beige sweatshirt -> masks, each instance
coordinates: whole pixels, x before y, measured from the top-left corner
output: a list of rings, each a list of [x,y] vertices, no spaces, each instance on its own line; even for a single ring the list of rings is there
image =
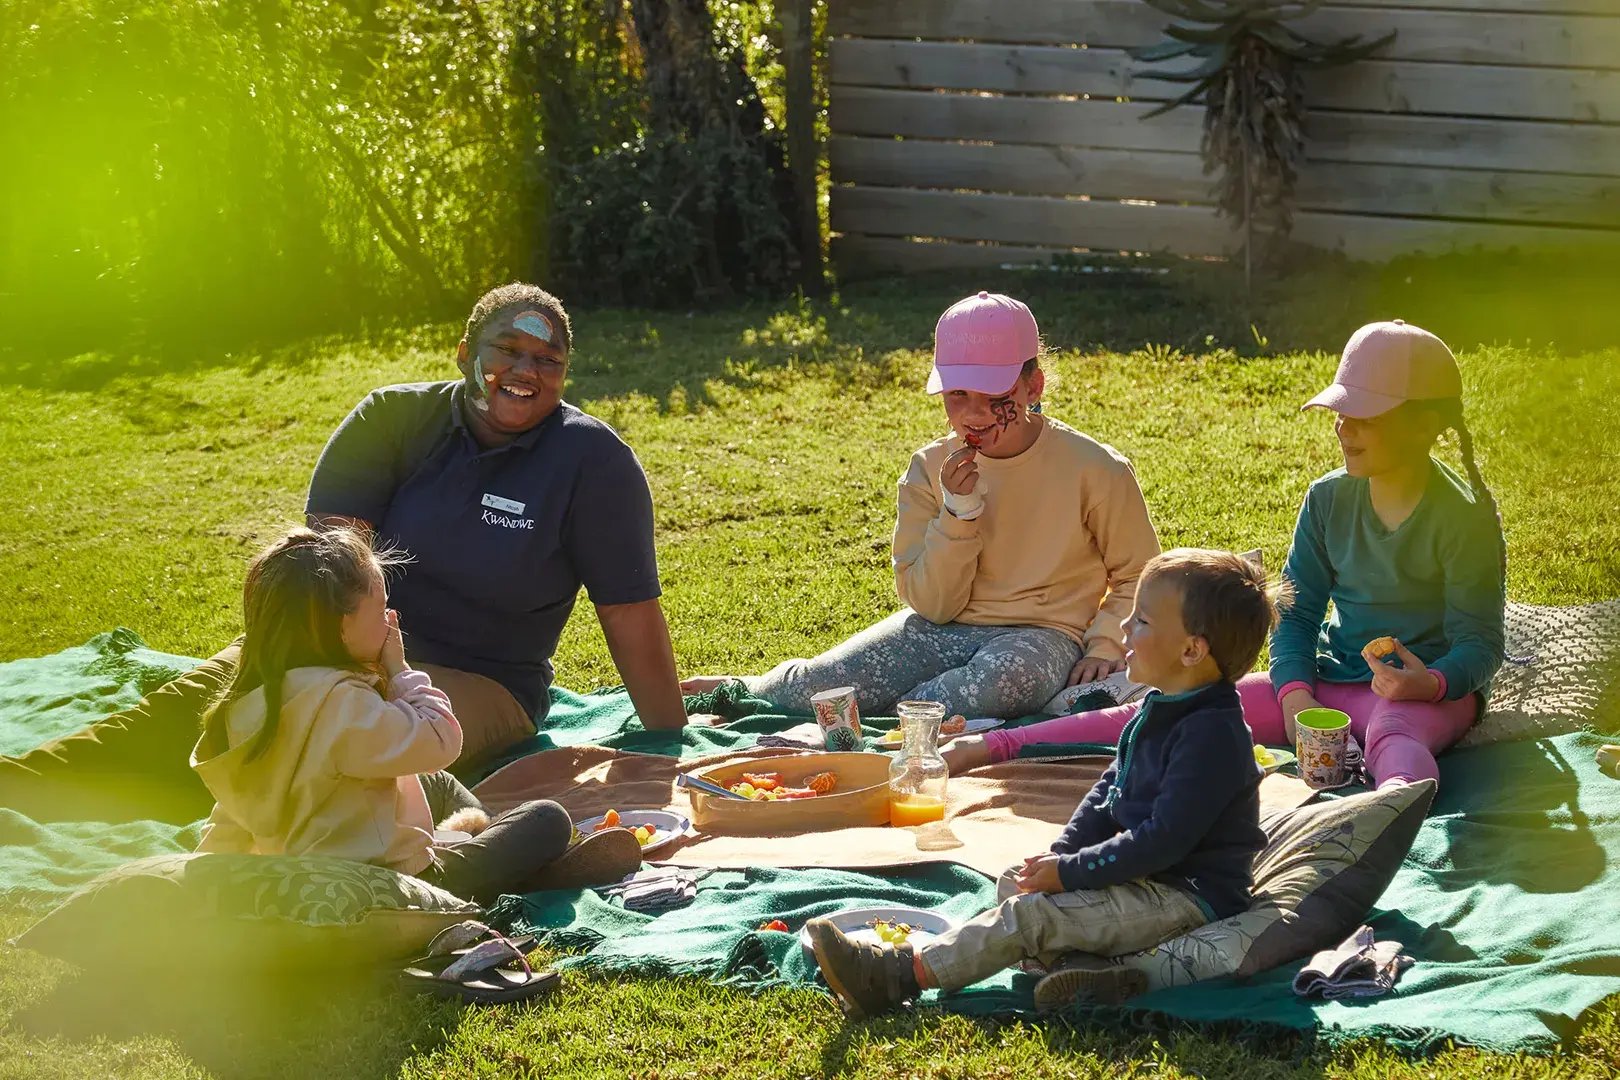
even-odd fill
[[[262,687],[229,705],[226,730],[228,746],[197,745],[190,762],[218,801],[204,828],[198,851],[332,856],[380,865],[412,875],[428,867],[434,824],[418,774],[447,768],[461,752],[462,734],[447,697],[422,671],[406,670],[390,680],[386,699],[373,678],[352,671],[313,667],[293,669],[285,677],[279,727],[267,751],[254,761],[247,761],[248,748],[265,721],[266,707]]]
[[[1085,655],[1117,660],[1124,656],[1123,624],[1132,609],[1138,577],[1145,563],[1161,550],[1131,464],[1115,450],[1045,416],[1042,430],[1028,451],[1009,459],[977,457],[985,511],[972,521],[956,518],[944,508],[938,474],[945,458],[963,445],[954,433],[915,452],[899,486],[899,507],[893,550],[898,595],[912,610],[936,623],[1042,626],[1062,631],[1082,646]]]

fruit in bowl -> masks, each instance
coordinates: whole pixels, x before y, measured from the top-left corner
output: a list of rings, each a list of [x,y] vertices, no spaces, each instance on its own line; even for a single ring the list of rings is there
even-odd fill
[[[1268,768],[1277,764],[1279,759],[1267,748],[1261,745],[1254,745],[1253,750],[1254,761],[1263,768]]]
[[[904,943],[908,940],[913,929],[909,924],[879,919],[875,919],[868,923],[881,942],[891,945],[899,945]]]
[[[772,801],[811,798],[829,793],[837,787],[839,777],[833,772],[822,772],[806,778],[800,788],[786,785],[779,773],[745,773],[742,780],[732,784],[728,788],[732,793],[754,801]]]

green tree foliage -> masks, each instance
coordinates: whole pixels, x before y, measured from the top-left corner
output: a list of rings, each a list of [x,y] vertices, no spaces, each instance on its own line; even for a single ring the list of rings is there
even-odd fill
[[[521,277],[545,282],[570,300],[688,301],[784,288],[795,258],[777,200],[778,135],[767,120],[759,140],[722,139],[711,131],[673,131],[654,125],[641,44],[628,0],[9,0],[0,11],[0,348],[57,354],[129,345],[180,346],[282,336],[348,324],[363,316],[423,318],[456,311],[493,282]],[[764,57],[768,5],[720,4],[709,44],[716,59]],[[757,108],[760,99],[739,60],[735,100]],[[724,245],[712,241],[716,217],[735,233]]]

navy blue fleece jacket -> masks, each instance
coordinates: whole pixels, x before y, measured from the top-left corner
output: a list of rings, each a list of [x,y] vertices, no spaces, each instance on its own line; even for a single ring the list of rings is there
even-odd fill
[[[1266,841],[1258,825],[1260,771],[1254,760],[1251,739],[1234,685],[1219,682],[1180,694],[1151,693],[1121,735],[1117,758],[1082,802],[1051,850],[1060,855],[1059,876],[1066,890],[1099,889],[1145,877],[1189,892],[1212,920],[1235,914],[1249,906],[1252,860]]]

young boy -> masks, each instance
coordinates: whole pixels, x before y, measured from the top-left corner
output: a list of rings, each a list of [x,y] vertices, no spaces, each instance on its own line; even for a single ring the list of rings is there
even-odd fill
[[[1035,999],[1041,1009],[1058,1008],[1081,993],[1106,1001],[1125,1000],[1146,988],[1141,974],[1105,959],[1145,949],[1249,906],[1252,860],[1266,840],[1258,825],[1258,771],[1234,683],[1252,668],[1278,614],[1262,570],[1235,554],[1213,550],[1178,549],[1156,556],[1145,567],[1125,633],[1127,669],[1132,679],[1155,687],[1120,737],[1118,756],[1084,800],[1050,850],[1028,858],[1001,878],[1002,903],[928,945],[889,948],[853,942],[828,920],[816,919],[807,926],[823,976],[853,1018],[888,1011],[930,987],[953,991],[1030,957],[1055,968],[1037,984]]]

